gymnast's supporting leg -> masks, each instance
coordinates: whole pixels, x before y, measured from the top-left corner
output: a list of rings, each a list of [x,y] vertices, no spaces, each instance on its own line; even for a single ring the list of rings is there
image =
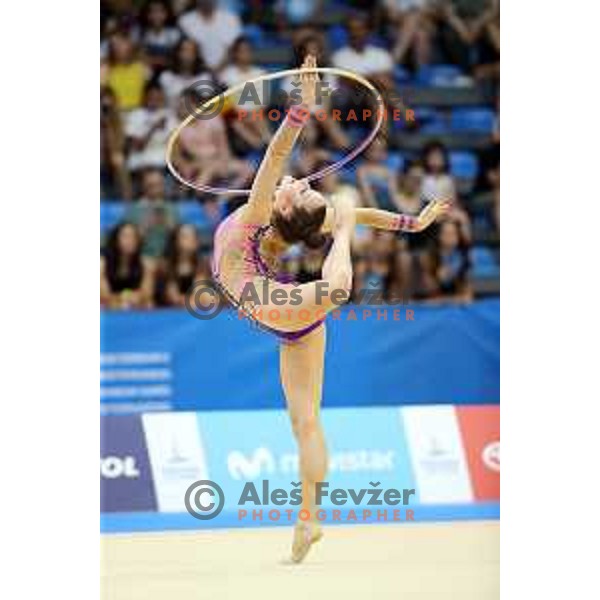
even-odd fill
[[[299,522],[296,526],[291,558],[296,562],[301,562],[311,545],[321,537],[321,531],[314,516],[318,508],[315,503],[316,483],[324,480],[327,469],[327,453],[324,435],[319,416],[323,383],[325,344],[325,322],[321,326],[294,342],[280,345],[280,374],[294,433],[299,447],[303,500],[302,508],[310,512],[312,523]],[[354,211],[351,206],[340,203],[336,208],[336,221],[333,233],[334,243],[323,265],[323,280],[330,284],[328,292],[333,293],[336,288],[350,289],[352,285],[352,266],[350,252],[351,237],[354,226]],[[327,309],[334,306],[329,300]]]
[[[280,373],[294,435],[298,444],[300,477],[302,481],[302,508],[310,512],[311,522],[298,521],[292,549],[292,558],[296,563],[303,559],[313,542],[321,537],[320,527],[316,524],[315,484],[325,479],[328,460],[324,435],[319,416],[322,390],[325,344],[325,323],[297,341],[281,344],[280,355]]]

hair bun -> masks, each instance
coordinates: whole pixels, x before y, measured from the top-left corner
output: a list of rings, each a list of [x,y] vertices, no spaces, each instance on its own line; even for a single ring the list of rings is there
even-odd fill
[[[312,249],[318,249],[324,246],[327,238],[324,234],[319,231],[313,231],[303,239],[304,244],[308,247]]]

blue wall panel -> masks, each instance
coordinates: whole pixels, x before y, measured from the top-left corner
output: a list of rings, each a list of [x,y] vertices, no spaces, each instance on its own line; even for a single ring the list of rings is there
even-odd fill
[[[199,321],[183,310],[160,310],[151,312],[103,312],[102,320],[103,383],[101,393],[103,411],[128,410],[159,408],[182,410],[230,410],[284,407],[284,401],[278,378],[278,343],[275,338],[238,319],[235,312],[227,310],[211,321]],[[324,400],[325,406],[357,406],[431,403],[468,404],[489,404],[499,402],[499,299],[479,301],[469,306],[414,306],[414,321],[393,321],[390,306],[387,321],[372,318],[347,321],[349,307],[345,307],[339,320],[327,319],[328,330]]]

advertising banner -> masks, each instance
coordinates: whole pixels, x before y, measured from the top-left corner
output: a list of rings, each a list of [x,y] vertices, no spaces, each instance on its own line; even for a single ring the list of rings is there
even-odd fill
[[[101,488],[101,512],[110,512],[153,511],[157,509],[147,448],[140,416],[132,415],[128,416],[111,416],[101,417],[101,447],[100,466]]]

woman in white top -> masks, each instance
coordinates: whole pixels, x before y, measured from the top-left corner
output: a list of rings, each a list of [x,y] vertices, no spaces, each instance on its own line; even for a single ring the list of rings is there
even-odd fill
[[[239,104],[243,90],[230,99],[230,109],[235,113],[242,108],[249,116],[242,118],[235,117],[230,121],[233,129],[247,145],[254,149],[259,149],[267,145],[271,137],[266,118],[251,118],[252,111],[259,110],[265,106],[267,100],[264,96],[261,83],[255,85],[256,94],[245,94],[243,105]],[[230,49],[230,60],[217,77],[226,88],[230,88],[238,84],[255,79],[266,73],[264,70],[253,64],[253,51],[252,46],[248,39],[242,36],[237,38]],[[255,102],[258,95],[259,103]]]
[[[169,106],[176,109],[179,98],[184,90],[203,80],[212,80],[211,76],[207,71],[203,58],[198,47],[194,41],[188,38],[183,38],[174,50],[173,61],[172,67],[161,74],[159,78],[159,82],[165,93]]]

